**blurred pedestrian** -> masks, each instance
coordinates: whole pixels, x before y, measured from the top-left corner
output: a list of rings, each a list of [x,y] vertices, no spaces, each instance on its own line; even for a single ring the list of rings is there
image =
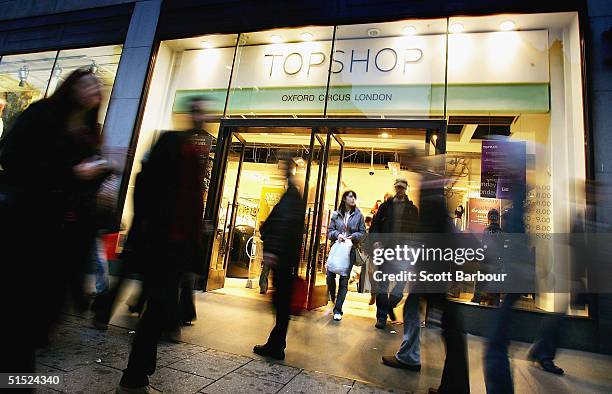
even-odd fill
[[[419,310],[419,300],[425,298],[430,306],[439,308],[442,312],[441,320],[442,334],[445,343],[446,355],[439,388],[429,388],[430,393],[461,394],[470,393],[468,366],[467,344],[461,315],[455,304],[448,302],[446,295],[449,285],[444,282],[433,282],[417,281],[410,283],[408,296],[404,305],[404,329],[402,342],[396,355],[382,356],[383,364],[395,368],[401,368],[417,372],[421,370],[420,349],[420,334],[421,324]],[[443,169],[439,168],[444,161],[444,157],[436,157],[437,162],[430,163],[425,159],[415,158],[407,165],[421,176],[418,222],[414,231],[420,234],[404,234],[403,239],[406,244],[415,248],[449,249],[455,246],[450,241],[456,237],[450,235],[456,231],[448,212],[443,186],[446,182]],[[420,278],[419,272],[438,273],[448,272],[450,268],[442,261],[436,260],[432,260],[415,261],[411,269]]]
[[[417,208],[407,195],[408,183],[405,178],[397,178],[394,183],[395,195],[386,199],[380,206],[372,221],[370,232],[374,248],[395,248],[391,244],[397,241],[397,237],[402,234],[417,232],[418,218],[419,212]],[[397,320],[394,310],[403,297],[405,282],[395,281],[394,285],[387,280],[379,281],[376,295],[377,317],[376,328],[381,329],[386,327],[387,315],[393,321]],[[384,273],[393,273],[394,268],[392,262],[384,262],[381,267]]]
[[[134,214],[137,220],[130,231],[130,247],[143,275],[147,304],[138,325],[129,358],[128,367],[124,370],[117,393],[158,392],[149,385],[148,377],[154,373],[156,366],[157,344],[163,331],[176,329],[180,318],[178,307],[179,286],[183,273],[197,271],[202,258],[201,249],[201,230],[203,205],[199,163],[197,152],[189,141],[189,134],[180,132],[165,132],[157,141],[139,175],[134,192]]]
[[[486,388],[488,393],[513,393],[514,391],[508,353],[508,347],[510,342],[509,333],[513,305],[520,299],[521,294],[514,289],[509,280],[505,285],[508,289],[502,301],[501,306],[495,313],[490,334],[485,347],[484,358],[484,371]],[[513,182],[512,206],[504,213],[502,231],[507,234],[504,241],[502,260],[506,270],[514,281],[527,281],[518,268],[529,262],[531,254],[527,242],[524,217],[525,209],[525,186],[518,182]]]
[[[299,262],[304,227],[305,203],[294,182],[293,175],[293,162],[287,155],[279,161],[279,165],[284,169],[288,185],[287,189],[279,201],[274,207],[261,228],[261,233],[264,244],[264,263],[272,268],[274,289],[273,300],[275,312],[275,325],[265,344],[254,346],[253,352],[260,355],[283,360],[285,356],[286,340],[297,266]]]
[[[103,238],[99,234],[94,241],[94,245],[92,253],[92,258],[94,262],[95,286],[95,294],[97,295],[108,291],[110,282],[109,277],[109,270],[108,261],[106,255],[105,247]]]
[[[111,171],[110,165],[98,155],[101,141],[98,114],[102,98],[99,79],[89,70],[79,69],[69,75],[52,96],[32,104],[19,116],[11,130],[5,133],[0,143],[0,217],[2,217],[1,250],[8,254],[2,258],[6,270],[3,274],[2,298],[12,300],[4,311],[16,323],[4,325],[8,333],[2,333],[1,338],[22,345],[16,354],[7,351],[6,356],[11,357],[10,370],[24,372],[33,370],[33,348],[46,344],[49,329],[64,307],[65,296],[69,288],[74,303],[78,310],[84,310],[87,304],[84,292],[84,273],[89,263],[96,230],[95,199],[98,188]],[[9,372],[3,364],[3,372]]]
[[[349,266],[341,272],[335,273],[328,269],[326,274],[328,291],[331,300],[334,304],[333,313],[333,319],[340,322],[343,314],[342,307],[348,291],[349,276],[356,259],[356,250],[365,234],[365,224],[363,215],[356,205],[357,194],[351,190],[347,190],[342,195],[341,202],[338,210],[332,213],[331,220],[328,229],[328,237],[333,242],[345,242],[349,239],[352,245],[350,250],[349,261]],[[338,289],[336,293],[336,275],[340,276],[339,277]]]

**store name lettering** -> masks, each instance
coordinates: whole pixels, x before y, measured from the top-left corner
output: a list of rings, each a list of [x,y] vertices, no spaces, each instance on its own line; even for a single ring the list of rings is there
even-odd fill
[[[418,63],[423,57],[423,50],[416,48],[410,48],[399,51],[390,47],[386,47],[374,52],[369,49],[365,51],[350,50],[350,56],[347,50],[335,50],[332,60],[332,73],[340,73],[346,70],[351,73],[355,71],[362,71],[369,72],[374,69],[384,73],[393,71],[398,67],[402,67],[402,73],[405,74],[408,65],[412,63]],[[304,72],[309,76],[312,68],[324,65],[326,58],[325,52],[311,52],[307,54],[303,54],[298,52],[292,52],[286,55],[282,54],[270,53],[264,55],[269,61],[269,77],[273,76],[275,73],[282,72],[286,75],[294,75]]]

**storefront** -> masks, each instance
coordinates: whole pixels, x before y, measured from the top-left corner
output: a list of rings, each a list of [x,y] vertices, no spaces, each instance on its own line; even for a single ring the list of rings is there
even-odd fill
[[[569,233],[572,219],[585,209],[585,196],[581,186],[587,178],[589,150],[584,110],[584,76],[580,16],[577,12],[521,13],[425,19],[406,19],[377,23],[310,25],[306,19],[294,27],[229,34],[176,33],[198,30],[189,24],[167,34],[172,18],[162,18],[158,32],[158,46],[149,80],[123,216],[125,224],[131,221],[131,190],[143,156],[163,130],[189,130],[189,99],[203,96],[216,120],[206,125],[208,150],[204,219],[217,231],[208,244],[206,291],[225,287],[227,278],[241,278],[243,286],[257,288],[261,255],[257,240],[258,228],[286,186],[277,168],[278,152],[290,150],[297,165],[296,175],[307,202],[300,274],[309,284],[309,308],[326,304],[323,262],[329,246],[326,241],[327,222],[344,189],[357,192],[359,208],[369,217],[400,175],[417,184],[412,174],[399,164],[408,149],[423,155],[440,155],[448,180],[443,191],[456,226],[463,232],[482,233],[490,208],[503,212],[510,204],[502,188],[490,188],[491,167],[486,163],[492,149],[505,149],[507,141],[520,148],[507,154],[524,175],[528,206],[527,225],[529,234]],[[541,291],[524,296],[520,308],[540,312],[565,312],[573,316],[590,316],[590,310],[566,310],[568,294]],[[565,251],[554,248],[536,249],[533,270],[549,266],[565,258]],[[483,309],[473,301],[474,283],[464,283],[452,290],[452,297],[473,310]],[[418,189],[410,189],[410,197],[418,207]],[[217,31],[232,31],[221,23]]]

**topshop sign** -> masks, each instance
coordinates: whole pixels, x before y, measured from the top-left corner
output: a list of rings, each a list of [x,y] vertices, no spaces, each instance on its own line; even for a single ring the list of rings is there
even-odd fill
[[[401,63],[402,73],[406,73],[408,65],[418,62],[423,59],[423,51],[418,48],[395,49],[390,47],[385,47],[375,51],[368,48],[365,52],[361,50],[351,49],[350,54],[345,50],[334,50],[331,72],[337,74],[344,71],[353,72],[358,70],[366,73],[374,69],[384,73],[393,71]],[[292,52],[288,54],[268,53],[263,56],[268,59],[269,74],[271,78],[277,72],[283,72],[289,76],[304,72],[309,77],[312,67],[325,66],[327,57],[324,52],[312,52],[303,54],[299,52]]]
[[[227,114],[321,114],[327,101],[327,112],[341,114],[440,115],[444,107],[445,85],[448,80],[448,98],[446,108],[458,112],[505,113],[509,112],[544,113],[549,110],[549,87],[548,34],[545,30],[519,32],[467,33],[448,36],[448,75],[446,70],[447,48],[447,35],[403,36],[336,40],[333,46],[331,41],[317,41],[243,46],[238,48],[232,68],[234,48],[216,48],[183,52],[176,85],[175,113],[185,111],[190,95],[207,94],[218,104],[214,111],[223,112],[228,87]]]

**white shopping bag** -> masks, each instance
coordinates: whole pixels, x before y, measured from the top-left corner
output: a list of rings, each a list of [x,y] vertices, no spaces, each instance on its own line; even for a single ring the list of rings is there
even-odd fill
[[[331,246],[327,261],[327,270],[333,273],[345,275],[349,274],[350,262],[350,254],[352,246],[352,242],[349,238],[344,241],[340,241],[338,240]]]

